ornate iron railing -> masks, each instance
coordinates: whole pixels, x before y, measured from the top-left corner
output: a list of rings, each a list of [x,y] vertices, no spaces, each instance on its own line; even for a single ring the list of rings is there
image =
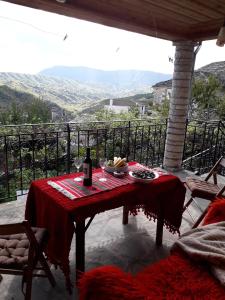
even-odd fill
[[[73,165],[73,158],[76,156],[84,156],[86,147],[90,145],[94,168],[97,164],[100,156],[105,156],[110,159],[116,156],[126,157],[128,161],[135,160],[150,166],[160,166],[163,162],[166,135],[167,121],[165,120],[161,122],[154,120],[149,121],[143,120],[134,120],[132,121],[96,122],[88,123],[71,123],[26,125],[14,126],[4,126],[0,127],[0,202],[6,201],[10,199],[16,199],[16,196],[26,194],[31,181],[40,178],[45,178],[67,173],[75,172],[75,168]],[[224,154],[225,128],[222,121],[208,122],[193,121],[187,124],[185,144],[183,158],[183,166],[184,168],[201,174],[207,172],[219,157]]]
[[[160,122],[139,120],[129,121],[97,122],[81,124],[75,123],[25,125],[15,126],[5,126],[0,128],[0,201],[5,201],[9,199],[14,199],[19,195],[26,193],[31,181],[39,178],[50,177],[66,173],[75,172],[72,159],[76,156],[84,156],[86,147],[90,145],[93,165],[96,166],[100,156],[105,156],[110,159],[116,156],[126,157],[128,161],[135,160],[147,165],[156,166],[162,164],[165,143],[166,121]]]
[[[207,173],[219,158],[224,155],[225,145],[225,129],[223,121],[214,121],[208,122],[196,121],[192,121],[187,126],[185,143],[183,161],[183,168],[189,170],[193,171],[198,174],[202,174]]]

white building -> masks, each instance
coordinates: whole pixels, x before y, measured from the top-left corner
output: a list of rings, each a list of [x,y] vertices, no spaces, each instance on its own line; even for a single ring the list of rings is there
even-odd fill
[[[124,106],[121,102],[121,105],[118,105],[118,102],[117,105],[114,105],[113,103],[113,99],[110,99],[109,104],[110,105],[106,105],[103,107],[107,110],[114,111],[112,112],[119,113],[127,113],[129,111],[130,107],[131,106],[125,105]]]

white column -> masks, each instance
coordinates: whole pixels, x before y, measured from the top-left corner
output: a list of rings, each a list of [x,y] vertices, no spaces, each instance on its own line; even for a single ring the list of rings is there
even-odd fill
[[[175,171],[181,169],[182,160],[185,138],[186,122],[188,115],[189,100],[189,96],[191,91],[191,83],[192,71],[194,67],[195,58],[194,51],[194,47],[198,44],[190,41],[185,41],[183,42],[175,42],[172,44],[176,47],[173,78],[172,81],[172,96],[170,102],[169,116],[168,118],[166,142],[165,148],[164,157],[163,167],[168,170]]]

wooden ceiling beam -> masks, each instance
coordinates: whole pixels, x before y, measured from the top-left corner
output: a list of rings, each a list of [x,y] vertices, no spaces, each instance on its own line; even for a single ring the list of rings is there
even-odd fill
[[[116,27],[121,29],[143,34],[172,41],[188,40],[189,39],[197,41],[200,40],[216,38],[222,21],[224,20],[225,9],[225,5],[219,0],[208,1],[200,0],[195,1],[191,0],[182,1],[178,0],[159,0],[155,1],[151,0],[122,0],[118,1],[114,0],[68,0],[63,4],[59,3],[55,0],[6,0],[9,2],[29,7],[63,15],[93,22],[112,27]],[[216,11],[213,9],[211,2],[215,3]],[[208,16],[210,11],[214,17]],[[199,9],[199,19],[197,19],[198,15],[197,8]],[[221,7],[221,11],[217,11]]]
[[[214,3],[219,1],[207,1],[203,0],[201,3],[200,0],[195,1],[191,0],[187,0],[183,1],[179,0],[170,0],[170,2],[171,2],[177,6],[182,6],[180,7],[191,9],[197,12],[201,15],[204,15],[210,18],[210,19],[214,18],[213,19],[221,18],[222,14],[223,15],[224,10],[225,9],[220,6],[219,7]],[[209,4],[212,2],[213,7]]]
[[[220,27],[223,25],[224,21],[224,19],[219,19],[221,20],[213,20],[209,22],[203,22],[198,24],[198,26],[190,26],[189,31],[190,33],[191,31],[191,35],[189,35],[189,37],[194,36],[198,37],[201,40],[205,40],[212,39],[213,36],[216,39],[219,32]],[[188,36],[188,33],[187,34]]]
[[[107,0],[107,2],[104,0],[98,0],[97,3],[90,2],[89,0],[79,0],[75,2],[81,4],[79,5],[85,6],[90,9],[96,9],[102,11],[109,9],[117,15],[122,17],[126,14],[131,17],[136,18],[139,20],[143,18],[144,19],[150,20],[154,18],[157,19],[158,17],[162,19],[168,18],[172,22],[179,24],[187,24],[191,25],[197,22],[189,16],[180,15],[171,10],[153,5],[142,0],[142,4],[140,7],[140,0],[121,0],[119,5],[115,4],[115,0]]]
[[[178,2],[180,3],[174,4],[171,0],[169,6],[168,5],[168,0],[160,0],[156,2],[155,0],[144,0],[144,2],[148,3],[163,11],[163,13],[167,15],[171,12],[176,16],[179,14],[180,18],[187,18],[187,17],[192,20],[192,22],[206,21],[210,19],[209,17],[201,14],[202,13],[197,12],[194,10],[192,10],[190,6],[188,7],[183,7],[182,5],[183,1]]]

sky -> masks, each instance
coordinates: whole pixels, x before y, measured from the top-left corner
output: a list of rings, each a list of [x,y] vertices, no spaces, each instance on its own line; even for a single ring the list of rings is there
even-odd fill
[[[174,57],[175,49],[172,42],[109,27],[89,22],[63,16],[8,3],[0,0],[0,72],[16,72],[21,73],[36,74],[42,70],[56,65],[73,66],[83,66],[105,70],[119,70],[126,69],[145,70],[171,74],[173,73],[173,64],[169,61],[169,57]],[[216,40],[203,42],[196,59],[195,69],[216,61],[225,61],[225,48],[216,46]]]

